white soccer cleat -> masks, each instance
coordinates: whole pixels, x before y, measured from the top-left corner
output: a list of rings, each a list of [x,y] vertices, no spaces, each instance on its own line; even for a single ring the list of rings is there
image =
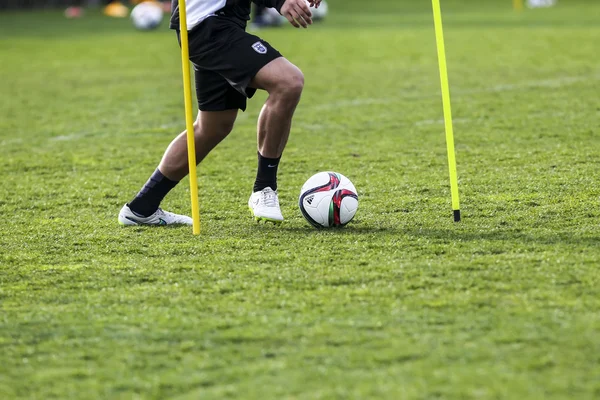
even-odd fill
[[[190,217],[167,212],[159,208],[156,212],[148,217],[142,217],[132,211],[126,203],[121,210],[118,217],[119,224],[126,226],[147,225],[155,225],[159,226],[168,225],[193,225],[193,221]]]
[[[254,217],[257,222],[263,221],[270,222],[277,224],[281,224],[284,219],[280,209],[277,191],[273,191],[269,186],[261,191],[256,192],[251,195],[248,202],[248,206],[252,212]]]

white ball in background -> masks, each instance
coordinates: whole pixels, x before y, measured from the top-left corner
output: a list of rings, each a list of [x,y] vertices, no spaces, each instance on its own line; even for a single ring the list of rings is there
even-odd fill
[[[555,5],[556,5],[556,0],[528,0],[526,5],[530,8],[542,8],[551,7]]]
[[[328,6],[327,1],[323,0],[318,8],[310,7],[310,3],[306,2],[308,3],[310,8],[313,15],[313,20],[315,21],[319,21],[325,19],[325,18],[328,14]]]
[[[287,19],[283,16],[274,8],[266,8],[263,17],[265,24],[269,25],[270,26],[277,26],[281,25],[286,22],[287,22]]]
[[[279,26],[289,21],[283,16],[274,8],[267,8],[263,14],[263,18],[266,25],[273,26]],[[307,4],[312,12],[313,17],[313,21],[319,21],[324,19],[328,14],[328,5],[326,1],[322,1],[319,8],[310,7],[310,4],[307,0]]]
[[[133,9],[130,16],[134,26],[140,30],[150,30],[155,29],[161,24],[163,17],[163,9],[159,4],[151,1],[147,1],[139,4]]]

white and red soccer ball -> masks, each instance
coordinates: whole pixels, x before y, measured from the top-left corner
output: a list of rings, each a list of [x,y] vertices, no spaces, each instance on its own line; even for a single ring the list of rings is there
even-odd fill
[[[299,206],[303,216],[312,225],[318,228],[343,227],[353,219],[358,209],[358,195],[354,186],[350,180],[343,175],[335,172],[321,172],[314,175],[306,181],[301,190],[299,200]]]

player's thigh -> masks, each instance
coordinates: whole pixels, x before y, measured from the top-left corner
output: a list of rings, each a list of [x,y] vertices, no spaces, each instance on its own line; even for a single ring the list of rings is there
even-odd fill
[[[257,89],[267,89],[266,87],[255,85],[253,81],[259,72],[271,64],[280,65],[280,63],[285,61],[281,54],[267,42],[254,35],[244,32],[238,33],[239,39],[228,53],[224,55],[225,63],[227,67],[220,70],[220,72],[230,83],[234,88],[245,95],[249,98],[253,96]]]
[[[280,57],[272,61],[259,70],[251,81],[250,83],[250,87],[264,90],[271,92],[280,89],[291,91],[301,91],[304,84],[304,77],[300,69],[284,57]]]

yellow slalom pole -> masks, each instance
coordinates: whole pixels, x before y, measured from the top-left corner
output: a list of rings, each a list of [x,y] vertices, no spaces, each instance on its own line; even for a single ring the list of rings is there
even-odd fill
[[[524,6],[523,4],[523,0],[513,0],[513,6],[516,12],[517,11],[522,11]]]
[[[187,141],[189,172],[191,199],[193,226],[193,235],[200,235],[199,197],[198,192],[197,173],[193,113],[192,105],[191,76],[189,56],[189,45],[187,25],[186,0],[179,0],[180,33],[184,92]]]
[[[438,54],[439,66],[443,103],[446,137],[451,189],[452,201],[452,206],[454,214],[454,221],[458,223],[461,219],[457,172],[456,164],[455,151],[451,105],[449,84],[447,68],[445,47],[442,18],[441,13],[440,0],[432,0],[435,30]]]

